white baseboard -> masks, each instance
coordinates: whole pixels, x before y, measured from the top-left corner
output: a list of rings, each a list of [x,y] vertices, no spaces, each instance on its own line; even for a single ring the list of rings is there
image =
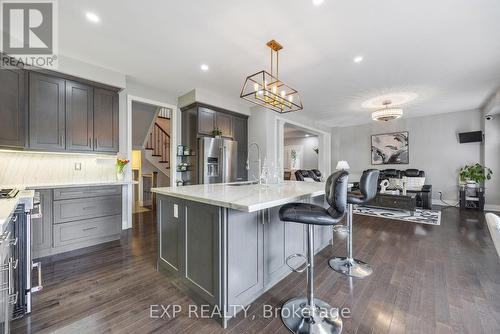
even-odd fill
[[[490,204],[485,204],[485,211],[489,211],[500,212],[500,205]]]

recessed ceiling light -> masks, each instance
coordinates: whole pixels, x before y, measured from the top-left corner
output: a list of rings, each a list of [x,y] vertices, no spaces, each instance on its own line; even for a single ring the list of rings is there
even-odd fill
[[[363,57],[361,56],[357,56],[352,60],[356,63],[359,63],[363,61]]]
[[[309,137],[309,134],[305,134],[305,137]]]
[[[209,66],[206,64],[201,64],[200,69],[205,72],[209,70]]]
[[[89,20],[91,22],[96,23],[100,22],[100,20],[99,16],[98,16],[94,13],[90,12],[86,12],[86,15],[85,13],[87,20]]]
[[[312,1],[315,6],[319,6],[319,5],[323,4],[324,0],[314,0]]]

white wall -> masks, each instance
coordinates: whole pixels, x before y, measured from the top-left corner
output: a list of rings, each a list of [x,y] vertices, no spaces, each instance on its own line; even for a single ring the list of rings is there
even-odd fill
[[[484,154],[484,165],[489,168],[492,169],[493,173],[491,180],[487,180],[485,183],[486,190],[485,194],[486,198],[486,204],[499,206],[495,209],[500,211],[500,115],[496,115],[498,116],[492,120],[485,121],[485,126],[484,133],[485,131]]]
[[[302,147],[302,154],[300,164],[300,169],[304,169],[309,170],[314,169],[318,169],[318,154],[314,150],[314,148],[318,147],[318,137],[314,136],[309,137],[297,138],[289,138],[285,137],[284,146],[298,146]],[[284,168],[287,169],[291,167],[286,165],[286,156],[283,157]]]
[[[132,102],[132,145],[134,149],[141,149],[151,126],[153,120],[155,116],[158,107],[151,105],[136,102]]]
[[[58,58],[58,67],[57,71],[66,74],[112,86],[122,88],[126,88],[126,76],[118,71],[87,63],[77,59],[59,55]]]
[[[458,132],[476,131],[481,128],[481,113],[477,111],[467,111],[414,118],[405,118],[388,122],[374,122],[359,126],[336,128],[332,129],[332,165],[335,166],[338,160],[347,160],[351,168],[350,172],[354,180],[358,179],[363,170],[370,168],[386,169],[391,168],[401,169],[416,168],[426,171],[426,184],[433,184],[433,199],[439,198],[439,191],[443,192],[444,200],[458,201],[458,172],[461,167],[467,164],[480,162],[481,143],[459,144],[457,137]],[[371,165],[371,135],[400,131],[409,131],[409,165]]]
[[[253,107],[251,110],[251,115],[249,119],[249,143],[256,142],[260,145],[262,152],[262,158],[267,157],[267,161],[275,166],[279,166],[283,167],[283,153],[278,146],[280,135],[284,134],[281,127],[281,133],[279,128],[288,122],[295,125],[302,126],[306,129],[320,134],[318,141],[318,145],[320,152],[318,159],[319,170],[325,175],[329,175],[331,171],[331,158],[330,154],[331,150],[330,128],[324,126],[320,127],[315,121],[302,115],[298,115],[293,113],[283,114],[279,114],[273,111],[259,107]],[[250,165],[249,179],[258,172],[255,164]],[[252,148],[250,161],[256,159],[256,154]],[[329,130],[323,132],[323,128]],[[284,137],[281,137],[282,145]]]

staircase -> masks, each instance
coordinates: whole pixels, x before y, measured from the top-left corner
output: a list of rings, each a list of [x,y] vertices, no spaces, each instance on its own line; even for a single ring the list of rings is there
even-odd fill
[[[170,119],[170,110],[166,108],[160,108],[158,115],[155,119],[151,129],[145,141],[144,147],[145,151],[145,158],[161,172],[169,177],[170,177],[170,144],[171,142],[169,133],[167,131],[165,124],[167,124]]]

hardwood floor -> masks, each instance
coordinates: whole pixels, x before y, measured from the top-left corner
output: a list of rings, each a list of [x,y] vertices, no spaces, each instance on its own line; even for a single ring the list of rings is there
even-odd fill
[[[361,216],[354,216],[354,254],[374,266],[374,274],[363,280],[352,280],[332,271],[326,263],[331,256],[345,254],[345,241],[335,238],[335,248],[328,247],[316,256],[316,296],[336,306],[350,309],[352,317],[344,319],[344,333],[500,333],[500,260],[496,253],[482,214],[474,212],[462,212],[454,208],[445,208],[442,212],[442,226],[423,225]],[[33,314],[13,322],[13,333],[229,333],[288,333],[279,318],[264,318],[262,308],[265,303],[279,307],[288,298],[305,294],[306,274],[292,273],[251,305],[247,319],[240,314],[225,331],[212,319],[188,318],[188,305],[194,303],[170,282],[168,278],[155,271],[156,237],[153,212],[135,214],[133,229],[124,232],[121,241],[89,249],[86,253],[76,252],[44,259],[43,264],[44,290],[33,297]],[[184,310],[176,317],[157,319],[149,317],[150,304],[180,304]]]

